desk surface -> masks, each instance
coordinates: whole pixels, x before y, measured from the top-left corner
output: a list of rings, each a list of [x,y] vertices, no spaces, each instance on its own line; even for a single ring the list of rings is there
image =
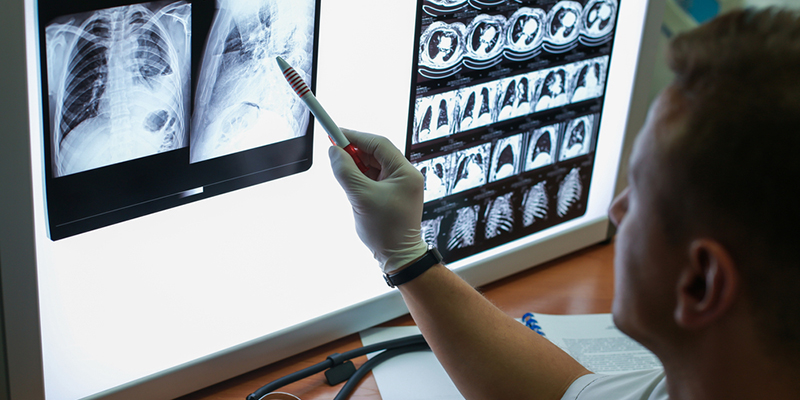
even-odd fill
[[[613,244],[607,245],[597,245],[514,275],[481,288],[485,296],[505,312],[516,318],[521,318],[523,314],[530,311],[551,314],[578,314],[610,312],[613,293]],[[261,386],[274,380],[322,361],[331,353],[341,353],[360,347],[361,342],[357,333],[346,337],[180,398],[179,400],[241,400]],[[322,373],[282,388],[281,391],[291,393],[303,400],[330,399],[334,398],[342,384],[333,387],[327,386]],[[362,382],[350,398],[354,400],[373,400],[381,398],[371,372]],[[413,325],[413,320],[407,315],[381,325],[386,326]],[[366,356],[352,360],[357,367],[366,361]]]

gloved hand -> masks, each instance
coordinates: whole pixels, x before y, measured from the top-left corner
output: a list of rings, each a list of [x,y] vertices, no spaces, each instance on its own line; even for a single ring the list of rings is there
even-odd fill
[[[362,160],[371,169],[365,174],[359,171],[351,157],[341,148],[333,146],[329,149],[329,156],[335,177],[343,188],[352,206],[358,235],[362,241],[371,251],[385,273],[391,273],[421,258],[427,252],[427,245],[422,239],[420,230],[423,206],[423,175],[409,163],[398,149],[386,138],[365,133],[341,129],[349,141],[358,149]]]

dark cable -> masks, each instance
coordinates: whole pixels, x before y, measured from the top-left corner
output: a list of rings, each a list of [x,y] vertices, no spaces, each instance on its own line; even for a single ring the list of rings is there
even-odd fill
[[[395,348],[417,344],[427,343],[422,335],[414,335],[406,337],[382,342],[381,342],[366,346],[343,353],[342,357],[346,359],[350,359],[371,353],[382,350],[387,350]]]
[[[431,350],[427,343],[417,344],[386,350],[373,357],[363,364],[349,380],[345,384],[340,390],[334,400],[344,400],[348,398],[351,393],[356,387],[363,377],[375,367],[385,361],[398,355],[399,355],[411,352]]]
[[[414,335],[406,337],[378,343],[356,349],[337,355],[333,355],[324,361],[288,375],[271,382],[265,385],[246,397],[247,400],[259,400],[267,394],[272,392],[282,387],[330,368],[336,365],[334,359],[339,360],[340,362],[378,351],[393,349],[400,347],[426,343],[422,335]]]

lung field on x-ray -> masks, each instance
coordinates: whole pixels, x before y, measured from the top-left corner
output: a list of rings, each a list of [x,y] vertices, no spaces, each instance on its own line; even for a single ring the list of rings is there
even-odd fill
[[[275,62],[275,56],[282,56],[307,83],[311,83],[315,3],[308,0],[258,0],[242,1],[224,0],[212,26],[202,64],[196,95],[191,137],[191,162],[198,162],[279,142],[306,135],[310,118],[306,108],[292,91]]]

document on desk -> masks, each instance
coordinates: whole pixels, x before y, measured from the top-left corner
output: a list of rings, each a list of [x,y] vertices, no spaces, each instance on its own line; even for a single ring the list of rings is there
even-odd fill
[[[535,314],[535,318],[545,337],[574,357],[590,370],[596,373],[614,374],[646,369],[660,368],[661,364],[653,354],[615,328],[610,314],[562,315]],[[431,351],[425,352],[407,353],[391,359],[376,367],[373,371],[381,396],[385,400],[459,400],[463,398]],[[421,333],[415,325],[405,327],[371,328],[360,333],[363,344],[367,345]]]

